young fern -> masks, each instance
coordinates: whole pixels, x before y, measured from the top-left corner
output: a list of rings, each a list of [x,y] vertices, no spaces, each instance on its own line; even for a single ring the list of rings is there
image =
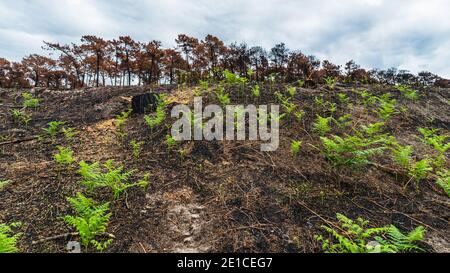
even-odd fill
[[[326,103],[328,108],[327,110],[333,115],[337,110],[337,104],[335,103],[329,102],[329,101]]]
[[[12,136],[6,135],[0,135],[0,142],[4,142],[8,141],[11,137]]]
[[[166,140],[165,142],[169,150],[171,150],[176,146],[177,142],[171,135],[166,135]]]
[[[377,111],[378,117],[384,120],[389,120],[393,115],[397,113],[396,109],[397,103],[398,102],[394,99],[390,99],[390,94],[386,94],[378,98],[379,103],[379,107]]]
[[[436,182],[438,186],[440,186],[448,196],[450,199],[450,171],[448,170],[444,170],[437,173],[438,177]]]
[[[245,77],[239,77],[238,75],[238,82],[239,90],[238,88],[239,96],[241,96],[245,90],[247,86],[248,79]]]
[[[281,122],[286,116],[286,114],[285,113],[281,114],[277,114],[270,112],[268,115],[265,111],[261,111],[261,109],[259,109],[258,112],[258,122],[259,126],[265,126],[269,123],[276,122]]]
[[[72,198],[72,197],[66,198],[76,212],[77,215],[67,215],[63,217],[64,221],[75,228],[78,232],[81,239],[81,242],[87,251],[90,244],[93,244],[97,250],[102,251],[113,241],[111,239],[104,242],[100,242],[95,239],[96,237],[101,235],[106,232],[110,217],[111,217],[111,213],[107,213],[109,209],[109,203],[98,205],[91,199],[84,196],[79,192],[76,197]]]
[[[393,156],[393,160],[400,166],[405,169],[408,169],[410,166],[412,161],[411,157],[413,150],[412,146],[400,146],[399,144],[399,146],[395,148],[392,150]]]
[[[145,115],[144,118],[145,123],[153,130],[156,127],[160,125],[165,121],[166,117],[165,108],[160,106],[158,106],[156,110],[156,114],[152,116],[148,115]]]
[[[418,128],[419,132],[421,133],[423,137],[422,141],[427,144],[431,146],[442,155],[444,155],[450,148],[450,142],[446,142],[448,141],[446,140],[450,138],[450,136],[446,135],[440,135],[438,134],[439,130],[438,129],[434,129]]]
[[[31,116],[24,112],[16,109],[10,109],[10,113],[12,118],[14,122],[19,122],[26,126],[28,126],[28,125],[31,120]]]
[[[323,97],[323,95],[319,96],[321,97],[318,96],[314,97],[314,102],[317,107],[323,107],[325,105],[325,101]]]
[[[281,114],[276,114],[271,112],[268,114],[264,111],[263,110],[262,112],[260,108],[258,111],[258,124],[261,126],[265,125],[269,122],[281,122],[286,116],[286,114],[285,113]]]
[[[240,107],[236,107],[234,113],[234,127],[238,130],[242,129],[245,125],[245,113],[244,108]]]
[[[20,111],[15,109],[11,109],[10,112],[11,116],[14,121],[14,122],[21,121],[21,116],[24,114]]]
[[[257,98],[260,97],[260,89],[259,85],[255,85],[252,89],[252,92],[253,96]]]
[[[354,221],[341,214],[337,214],[340,228],[343,232],[341,233],[330,227],[326,226],[321,227],[334,238],[332,240],[324,239],[324,236],[316,236],[316,240],[322,243],[322,248],[324,252],[331,253],[396,253],[401,252],[424,251],[415,244],[423,239],[425,231],[423,227],[419,227],[405,235],[393,225],[384,227],[368,228],[369,222],[361,218]]]
[[[409,170],[409,175],[413,178],[414,178],[417,184],[422,180],[426,178],[427,174],[433,170],[433,169],[430,164],[429,159],[424,159],[419,161],[412,164]]]
[[[231,101],[230,98],[229,94],[225,92],[224,88],[223,87],[219,87],[216,91],[215,93],[219,102],[220,103],[222,107],[226,107],[225,106],[230,104]]]
[[[80,168],[78,172],[83,178],[82,184],[87,187],[88,191],[92,192],[94,190],[98,188],[109,188],[116,199],[124,192],[129,188],[137,186],[144,187],[146,186],[139,183],[132,183],[128,182],[128,181],[135,171],[134,170],[126,172],[124,171],[122,166],[114,166],[113,160],[108,160],[103,166],[105,170],[104,172],[97,161],[93,164],[89,164],[83,161],[79,162]]]
[[[191,127],[193,130],[200,129],[198,130],[203,130],[204,126],[203,119],[201,115],[197,115],[193,112],[191,112],[190,117]]]
[[[122,112],[118,115],[117,115],[114,122],[118,132],[119,136],[123,137],[127,134],[124,133],[124,126],[126,122],[130,116],[132,112],[132,109],[128,109],[130,110]]]
[[[413,89],[406,85],[400,85],[396,86],[396,89],[401,92],[404,97],[409,100],[415,101],[418,100],[419,96],[416,90]]]
[[[330,227],[326,226],[322,226],[323,229],[332,236],[334,240],[329,240],[320,235],[319,236],[315,236],[316,240],[322,243],[322,250],[327,253],[370,253],[374,250],[370,247],[368,239],[377,235],[387,232],[387,228],[366,228],[369,222],[359,217],[355,222],[343,215],[338,213],[336,216],[339,221],[339,225],[344,232],[343,234],[342,234]]]
[[[338,99],[341,104],[347,104],[349,101],[349,99],[345,93],[338,93]]]
[[[282,107],[285,112],[289,117],[293,115],[297,107],[294,103],[292,103],[287,100],[282,103]]]
[[[73,128],[69,127],[63,127],[61,131],[64,135],[64,137],[68,140],[72,140],[75,136],[79,134],[80,133]]]
[[[143,178],[136,183],[136,185],[146,190],[148,187],[150,182],[149,181],[150,177],[150,173],[146,173]]]
[[[317,118],[314,124],[313,123],[313,128],[320,136],[324,136],[329,132],[331,131],[330,123],[331,119],[331,117],[328,117],[326,118],[319,115],[317,115]]]
[[[153,115],[145,115],[144,118],[145,123],[149,126],[151,130],[160,125],[165,121],[166,117],[166,109],[167,103],[165,95],[162,94],[157,97],[157,104],[156,113]]]
[[[118,115],[115,117],[115,121],[114,122],[117,128],[122,128],[125,123],[130,116],[132,112],[132,109],[128,109],[127,111],[122,112]]]
[[[11,180],[0,180],[0,190],[1,190],[7,186],[11,183]]]
[[[230,87],[238,85],[239,87],[239,95],[241,95],[244,88],[245,88],[248,81],[249,80],[245,77],[241,77],[238,75],[227,70],[226,69],[223,73],[224,80],[224,84],[229,87]],[[223,92],[222,94],[224,97],[218,99],[222,101],[222,99],[226,100],[225,94]],[[228,104],[230,103],[225,103]]]
[[[268,116],[268,120],[272,121],[271,122],[275,121],[279,122],[285,118],[286,116],[286,114],[285,113],[281,114],[275,114],[271,112]],[[262,121],[260,118],[260,122]]]
[[[382,131],[383,127],[386,124],[383,122],[378,122],[376,123],[372,123],[366,126],[367,125],[361,125],[361,129],[368,137],[372,138],[374,137]]]
[[[73,152],[70,148],[58,146],[57,149],[58,149],[58,153],[54,154],[54,159],[57,163],[58,165],[63,166],[70,166],[74,161],[73,156]]]
[[[356,136],[350,136],[342,137],[334,135],[331,137],[333,138],[321,137],[321,140],[324,147],[323,152],[330,163],[335,166],[349,166],[358,168],[371,163],[370,157],[381,153],[385,150],[385,146],[378,146],[382,142],[370,140]]]
[[[144,118],[145,121],[148,126],[152,129],[160,125],[164,121],[166,116],[164,111],[160,108],[157,108],[155,116],[145,115]]]
[[[15,253],[19,252],[19,248],[17,246],[17,242],[20,237],[23,234],[19,233],[14,234],[13,229],[22,225],[18,222],[9,225],[1,223],[0,224],[0,253]]]
[[[435,129],[434,127],[434,129],[422,128],[418,128],[418,131],[421,133],[425,140],[431,137],[439,132],[439,129]]]
[[[380,243],[389,249],[393,252],[412,252],[416,251],[419,252],[423,252],[424,250],[416,245],[415,243],[422,241],[424,237],[425,231],[424,227],[420,226],[413,230],[407,234],[403,234],[396,226],[390,225],[386,235],[388,238],[386,241],[381,238],[377,238]]]
[[[372,96],[372,95],[368,90],[364,89],[357,90],[353,89],[352,90],[352,91],[359,95],[363,101],[363,105],[367,106],[370,105],[371,105],[376,102],[376,99],[372,99],[376,96]],[[371,99],[370,100],[370,101],[367,100]]]
[[[250,80],[251,81],[254,74],[255,73],[253,69],[249,68],[248,70],[247,68],[247,72],[248,80]]]
[[[404,169],[405,169],[410,177],[415,180],[417,187],[419,182],[425,178],[426,178],[427,174],[433,170],[430,164],[431,164],[429,159],[425,159],[415,162],[412,158],[413,146],[402,146],[397,144],[395,148],[392,149],[392,154],[394,162],[396,163]]]
[[[271,73],[271,74],[267,76],[267,79],[269,83],[271,93],[272,92],[273,92],[274,87],[277,76],[277,74],[275,73]]]
[[[297,122],[301,122],[305,114],[305,111],[302,110],[294,112],[294,115],[297,121]]]
[[[48,137],[52,138],[52,139],[56,137],[56,135],[60,132],[61,126],[62,126],[66,123],[64,122],[56,121],[52,121],[47,124],[48,125],[47,128],[43,128],[43,130]]]
[[[291,152],[294,157],[297,156],[300,150],[302,143],[301,141],[293,141],[291,144]]]
[[[277,100],[281,103],[281,106],[286,114],[287,115],[290,117],[293,115],[297,107],[295,104],[290,101],[291,99],[291,97],[285,97],[284,95],[279,92],[275,92],[275,96]]]
[[[371,163],[370,158],[375,155],[383,153],[387,145],[394,141],[388,135],[380,134],[383,123],[375,123],[367,126],[361,126],[362,131],[356,131],[354,135],[347,135],[344,137],[334,135],[330,138],[325,137],[321,137],[322,143],[324,147],[323,152],[328,160],[335,166],[349,166],[358,168]]]
[[[23,93],[22,92],[23,103],[23,107],[26,108],[36,108],[39,106],[40,102],[41,101],[37,98],[36,98],[31,94],[27,92]]]
[[[199,83],[199,88],[201,92],[202,93],[207,91],[209,87],[209,85],[208,81],[204,81],[200,80]]]
[[[223,73],[223,74],[225,81],[226,85],[231,86],[233,86],[239,83],[239,76],[234,73],[233,73],[228,70],[224,70]]]
[[[333,77],[326,77],[325,80],[327,87],[332,90],[334,89],[337,82],[337,79]]]
[[[297,92],[296,87],[292,86],[287,88],[287,92],[292,99],[296,94]]]
[[[338,120],[333,119],[339,128],[343,128],[351,125],[352,123],[352,115],[350,114],[346,114],[336,119]]]
[[[139,142],[134,139],[130,141],[130,145],[132,149],[133,157],[136,159],[138,159],[141,151],[141,146],[145,143],[143,142]]]

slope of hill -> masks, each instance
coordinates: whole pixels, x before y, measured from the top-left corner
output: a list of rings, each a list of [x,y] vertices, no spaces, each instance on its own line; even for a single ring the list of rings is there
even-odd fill
[[[405,232],[422,225],[427,230],[422,247],[429,251],[450,251],[449,212],[450,203],[447,194],[436,182],[439,178],[437,170],[449,169],[448,155],[441,156],[434,147],[426,143],[417,128],[438,128],[440,135],[448,135],[450,131],[449,89],[430,88],[417,91],[420,98],[416,100],[390,86],[338,86],[332,90],[324,85],[313,89],[297,87],[295,94],[287,92],[287,85],[261,85],[259,96],[255,96],[249,88],[227,87],[233,104],[285,104],[282,111],[285,115],[280,124],[280,148],[274,152],[260,152],[260,141],[188,141],[171,144],[166,138],[175,119],[170,118],[170,107],[180,103],[192,105],[194,94],[202,94],[205,104],[218,102],[213,86],[203,90],[198,87],[179,89],[175,86],[157,87],[152,91],[167,94],[166,118],[161,124],[150,130],[142,115],[133,114],[118,126],[117,115],[129,108],[132,96],[151,91],[145,87],[122,88],[105,87],[70,91],[38,91],[39,106],[22,110],[31,118],[26,127],[20,119],[12,120],[11,109],[21,110],[23,91],[0,89],[0,180],[11,181],[0,189],[0,223],[21,222],[19,248],[25,252],[66,252],[66,243],[79,238],[61,218],[73,212],[66,198],[87,190],[78,171],[80,161],[104,163],[111,160],[129,170],[135,170],[129,181],[139,181],[149,174],[149,185],[145,187],[132,187],[117,198],[103,188],[87,194],[98,202],[110,202],[111,216],[107,232],[116,237],[105,252],[318,252],[323,250],[314,235],[325,235],[322,224],[337,228],[336,212],[354,219],[361,217],[370,221],[370,226],[383,226],[393,224]],[[334,140],[333,134],[347,140],[347,136],[360,137],[356,141],[374,140],[371,144],[359,146],[362,150],[327,151],[324,140]],[[43,136],[43,130],[51,120],[66,122],[61,128],[73,128],[79,133],[69,139],[60,130],[53,138]],[[408,167],[402,167],[394,161],[391,150],[411,144],[413,149]],[[57,146],[71,147],[75,161],[69,166],[58,165],[52,156],[58,152]],[[422,177],[414,177],[413,166],[425,158],[432,169]],[[292,141],[302,141],[299,151],[293,155],[291,148]],[[318,116],[324,117],[329,128],[319,129]],[[365,149],[372,145],[379,150],[371,152]],[[288,106],[296,107],[289,116]]]

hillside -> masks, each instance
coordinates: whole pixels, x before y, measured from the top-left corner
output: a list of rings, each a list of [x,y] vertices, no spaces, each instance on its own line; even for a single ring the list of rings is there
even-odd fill
[[[247,86],[226,85],[225,92],[230,95],[231,104],[282,104],[283,117],[280,122],[280,148],[273,152],[260,152],[260,141],[189,141],[170,143],[166,138],[175,119],[170,118],[170,108],[179,103],[192,105],[194,94],[203,95],[203,104],[218,103],[216,92],[217,83],[204,87],[103,87],[62,91],[48,90],[34,90],[33,96],[40,100],[37,107],[28,107],[22,111],[31,117],[27,125],[20,118],[13,120],[11,109],[22,110],[24,90],[0,89],[0,181],[10,181],[0,188],[0,223],[22,222],[15,230],[22,234],[17,243],[22,252],[67,252],[66,246],[69,241],[79,241],[74,229],[61,218],[75,213],[66,198],[82,192],[100,203],[109,202],[110,220],[104,237],[114,237],[106,252],[323,252],[321,244],[314,235],[329,237],[321,226],[326,225],[339,230],[336,214],[340,213],[352,219],[361,217],[369,221],[371,227],[394,225],[406,233],[422,225],[426,231],[421,247],[430,252],[450,252],[449,212],[450,202],[447,194],[437,181],[449,181],[440,174],[449,168],[448,152],[439,153],[419,132],[418,128],[439,129],[434,135],[450,135],[450,89],[431,87],[419,89],[417,99],[390,85],[350,85],[297,87],[290,95],[285,84],[261,84],[259,97]],[[103,164],[111,159],[126,171],[135,170],[129,177],[130,182],[142,181],[148,173],[148,187],[131,187],[115,198],[107,187],[88,192],[82,184],[83,177],[78,172],[80,161]],[[117,116],[131,107],[131,97],[149,92],[166,93],[166,119],[150,130],[142,114],[132,114],[118,127]],[[333,135],[360,143],[361,153],[350,148],[341,153],[330,150],[327,155],[324,140],[334,140]],[[70,137],[58,129],[54,137],[46,136],[43,130],[51,120],[65,122],[60,128],[72,128],[79,133]],[[58,146],[71,148],[75,161],[67,165],[57,164],[54,159]],[[402,166],[393,159],[394,149],[412,145],[408,166]],[[421,161],[430,166],[423,176],[417,173]],[[318,128],[318,115],[326,119],[329,128]],[[301,141],[299,152],[293,152],[291,146],[293,141]],[[287,109],[289,105],[296,109],[290,116]],[[97,252],[92,246],[86,251]]]

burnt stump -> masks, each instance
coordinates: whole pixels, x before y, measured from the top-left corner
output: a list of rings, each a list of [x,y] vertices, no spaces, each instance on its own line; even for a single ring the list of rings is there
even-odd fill
[[[144,94],[138,95],[132,98],[132,109],[133,113],[138,114],[144,114],[150,112],[154,112],[156,109],[157,105],[157,101],[158,95],[155,93],[148,93]]]

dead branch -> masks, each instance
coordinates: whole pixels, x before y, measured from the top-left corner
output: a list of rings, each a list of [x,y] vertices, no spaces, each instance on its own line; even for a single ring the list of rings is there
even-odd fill
[[[32,245],[34,245],[42,243],[48,241],[55,240],[72,236],[72,237],[79,236],[79,233],[77,232],[73,232],[71,233],[67,233],[53,236],[45,238],[38,240],[32,242]],[[112,234],[108,233],[103,233],[99,235],[105,237],[107,237],[113,239],[117,238]]]
[[[0,146],[4,146],[5,145],[21,143],[30,141],[35,140],[39,138],[39,136],[33,136],[31,137],[30,137],[22,139],[17,139],[9,141],[4,142],[0,142]]]

